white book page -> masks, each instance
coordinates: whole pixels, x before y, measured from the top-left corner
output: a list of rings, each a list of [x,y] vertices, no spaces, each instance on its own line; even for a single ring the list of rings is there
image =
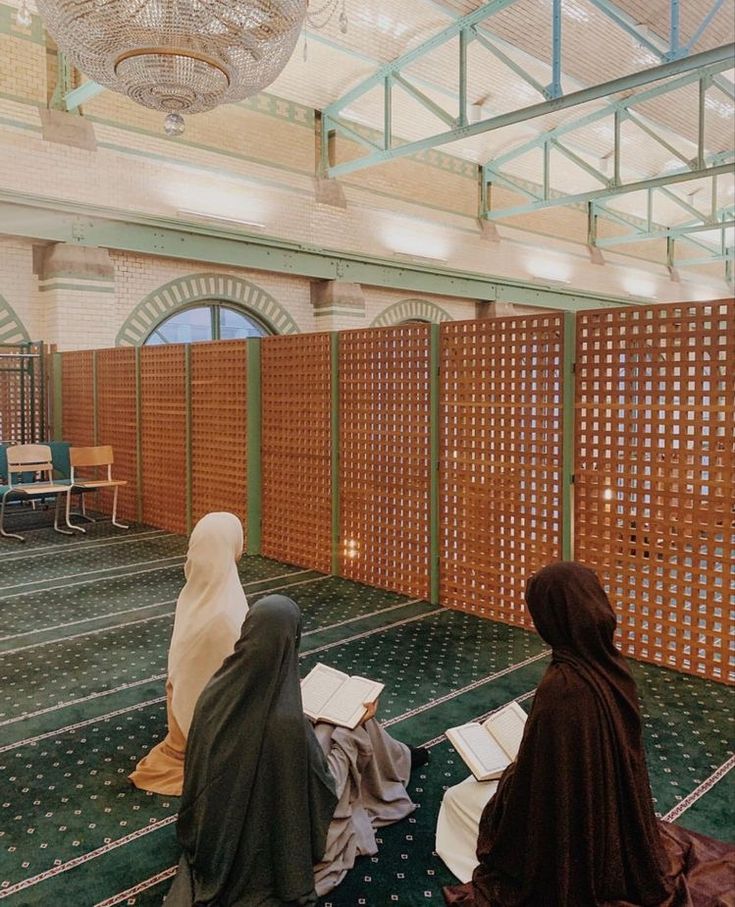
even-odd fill
[[[355,676],[348,679],[329,700],[326,705],[320,712],[320,716],[326,720],[350,728],[355,728],[365,713],[365,704],[376,700],[384,688],[383,684],[360,677]]]
[[[328,701],[349,678],[347,674],[319,663],[312,670],[301,682],[301,688],[303,708],[306,715],[314,720],[318,720]]]
[[[490,735],[482,725],[474,723],[447,730],[447,737],[472,771],[478,780],[486,780],[491,777],[498,777],[509,763],[509,759],[501,747]]]
[[[518,703],[513,702],[486,720],[483,725],[501,746],[511,761],[515,759],[519,750],[527,717],[526,713]]]

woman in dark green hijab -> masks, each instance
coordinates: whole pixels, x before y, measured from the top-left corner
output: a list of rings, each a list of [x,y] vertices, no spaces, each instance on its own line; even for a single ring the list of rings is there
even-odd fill
[[[416,808],[405,791],[413,757],[417,765],[425,760],[425,750],[414,751],[391,737],[369,714],[354,731],[319,722],[314,729],[303,713],[298,665],[301,619],[299,607],[285,596],[269,595],[251,607],[235,649],[203,691],[196,705],[187,743],[182,801],[176,830],[183,852],[174,884],[166,900],[166,907],[278,907],[310,904],[339,884],[358,856],[377,853],[376,828],[401,820]]]
[[[316,903],[313,867],[324,855],[328,830],[338,799],[325,756],[302,709],[298,665],[301,620],[299,608],[284,596],[269,596],[252,607],[234,651],[199,696],[188,739],[182,801],[176,830],[183,851],[177,875],[166,901],[167,907],[179,907],[203,904],[219,907],[262,907],[266,905],[300,905]]]

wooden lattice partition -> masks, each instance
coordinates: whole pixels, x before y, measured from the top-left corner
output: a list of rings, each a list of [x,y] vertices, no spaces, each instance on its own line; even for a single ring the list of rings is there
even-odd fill
[[[332,536],[331,521],[331,353],[329,333],[264,338],[261,349],[262,380],[262,553],[282,561],[327,572],[331,569]]]
[[[340,336],[339,372],[340,430],[341,571],[344,576],[375,586],[423,598],[429,594],[430,376],[430,326],[423,323],[395,327],[344,332]]]
[[[45,359],[47,354],[42,343],[0,344],[0,443],[35,443],[45,441],[46,417]]]
[[[185,350],[182,344],[161,346],[145,346],[141,348],[141,425],[143,522],[175,532],[185,533],[187,529],[186,506],[186,440],[187,434],[185,364]]]
[[[233,340],[191,345],[191,395],[192,471],[192,514],[194,522],[209,511],[229,511],[240,517],[246,529],[247,515],[247,345],[244,341]]]
[[[80,351],[68,351],[62,354],[61,360],[62,402],[62,433],[61,438],[75,446],[92,446],[95,442],[94,373],[94,353],[90,349]]]
[[[523,596],[526,578],[534,571],[561,556],[560,490],[561,486],[563,317],[560,313],[525,317],[449,323],[441,325],[440,427],[440,600],[443,604],[516,625],[530,626]]]
[[[135,349],[129,348],[102,349],[96,353],[97,397],[97,442],[102,445],[112,445],[114,455],[113,477],[126,480],[128,484],[119,488],[118,513],[125,519],[137,519],[137,434]],[[110,512],[112,503],[112,493],[99,493],[99,507],[104,512]]]
[[[599,570],[619,615],[620,640],[625,651],[637,658],[719,680],[735,680],[732,661],[728,667],[728,644],[735,630],[732,614],[735,603],[735,525],[733,468],[735,381],[735,302],[671,304],[581,313],[577,321],[576,557]]]

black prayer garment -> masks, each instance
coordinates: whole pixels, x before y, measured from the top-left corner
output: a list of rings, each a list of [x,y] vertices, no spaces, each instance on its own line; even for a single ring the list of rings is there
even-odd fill
[[[213,907],[248,907],[315,903],[313,866],[324,853],[327,832],[337,800],[326,760],[302,708],[297,655],[301,632],[301,616],[297,605],[285,596],[269,595],[252,606],[235,649],[203,691],[197,703],[187,743],[182,801],[176,830],[183,852],[174,884],[166,900],[166,907],[205,905]]]
[[[529,579],[525,599],[539,634],[552,648],[552,661],[538,688],[516,761],[507,769],[481,817],[477,851],[478,863],[471,882],[445,889],[447,904],[480,907],[613,907],[666,905],[708,907],[734,904],[734,848],[655,819],[642,741],[641,722],[635,682],[624,658],[613,644],[616,618],[595,572],[581,565],[567,561],[548,566]]]

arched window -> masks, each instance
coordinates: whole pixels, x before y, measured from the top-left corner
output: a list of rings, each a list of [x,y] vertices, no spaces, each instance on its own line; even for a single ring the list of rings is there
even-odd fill
[[[150,333],[144,342],[145,345],[158,345],[172,343],[190,343],[202,341],[236,339],[265,336],[272,332],[258,319],[250,313],[231,305],[215,301],[209,302],[205,301],[179,309],[169,317],[159,323]]]

